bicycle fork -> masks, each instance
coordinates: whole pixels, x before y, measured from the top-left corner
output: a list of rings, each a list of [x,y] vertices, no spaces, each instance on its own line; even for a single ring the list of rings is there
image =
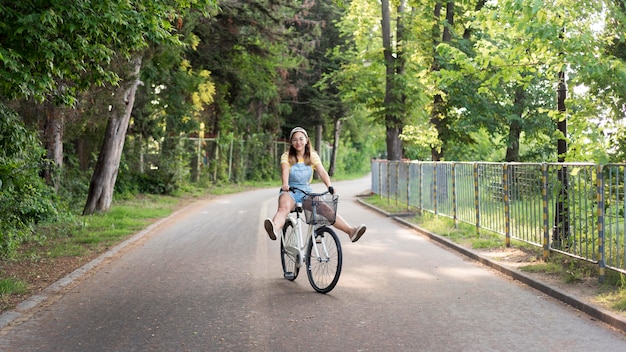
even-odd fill
[[[316,228],[311,230],[315,233],[311,235],[311,240],[313,244],[313,248],[315,256],[319,262],[329,262],[330,258],[326,244],[326,242],[322,239],[318,240],[318,237],[323,237],[323,231],[320,231],[325,227]],[[312,250],[311,256],[313,256],[313,252]]]

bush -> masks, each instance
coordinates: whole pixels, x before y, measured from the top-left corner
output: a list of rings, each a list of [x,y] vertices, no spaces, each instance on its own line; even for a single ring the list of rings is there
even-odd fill
[[[179,188],[174,172],[169,172],[166,170],[156,169],[154,170],[150,170],[143,174],[136,174],[136,182],[139,192],[142,193],[170,195]]]
[[[58,215],[54,200],[56,195],[45,183],[39,174],[43,167],[45,151],[41,146],[36,134],[28,131],[23,125],[18,115],[0,103],[0,215],[0,257],[10,256],[17,245],[33,236],[32,226],[40,222],[55,219]]]

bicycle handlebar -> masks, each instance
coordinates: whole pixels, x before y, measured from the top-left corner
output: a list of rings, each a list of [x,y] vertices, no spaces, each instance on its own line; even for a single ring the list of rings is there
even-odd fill
[[[320,196],[328,194],[334,194],[334,189],[332,186],[328,187],[328,190],[324,192],[320,193],[307,192],[307,191],[295,187],[291,187],[290,185],[289,190],[291,192],[300,191],[306,195],[313,196]]]

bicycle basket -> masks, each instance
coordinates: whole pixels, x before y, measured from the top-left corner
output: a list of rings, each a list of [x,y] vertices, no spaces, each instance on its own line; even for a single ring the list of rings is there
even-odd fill
[[[335,223],[338,201],[338,195],[326,194],[324,195],[305,196],[303,200],[303,205],[306,222],[307,224],[322,225],[331,225]]]

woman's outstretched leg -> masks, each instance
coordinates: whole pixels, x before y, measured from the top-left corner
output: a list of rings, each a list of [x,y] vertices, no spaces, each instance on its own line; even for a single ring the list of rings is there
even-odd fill
[[[272,219],[267,218],[264,222],[264,227],[268,235],[271,240],[276,240],[277,235],[284,225],[287,216],[292,209],[294,209],[295,203],[292,197],[287,193],[283,193],[279,196],[278,203],[278,208],[275,214]]]
[[[334,227],[346,233],[350,238],[352,242],[358,241],[366,231],[366,226],[363,224],[353,227],[341,216],[337,213]]]

